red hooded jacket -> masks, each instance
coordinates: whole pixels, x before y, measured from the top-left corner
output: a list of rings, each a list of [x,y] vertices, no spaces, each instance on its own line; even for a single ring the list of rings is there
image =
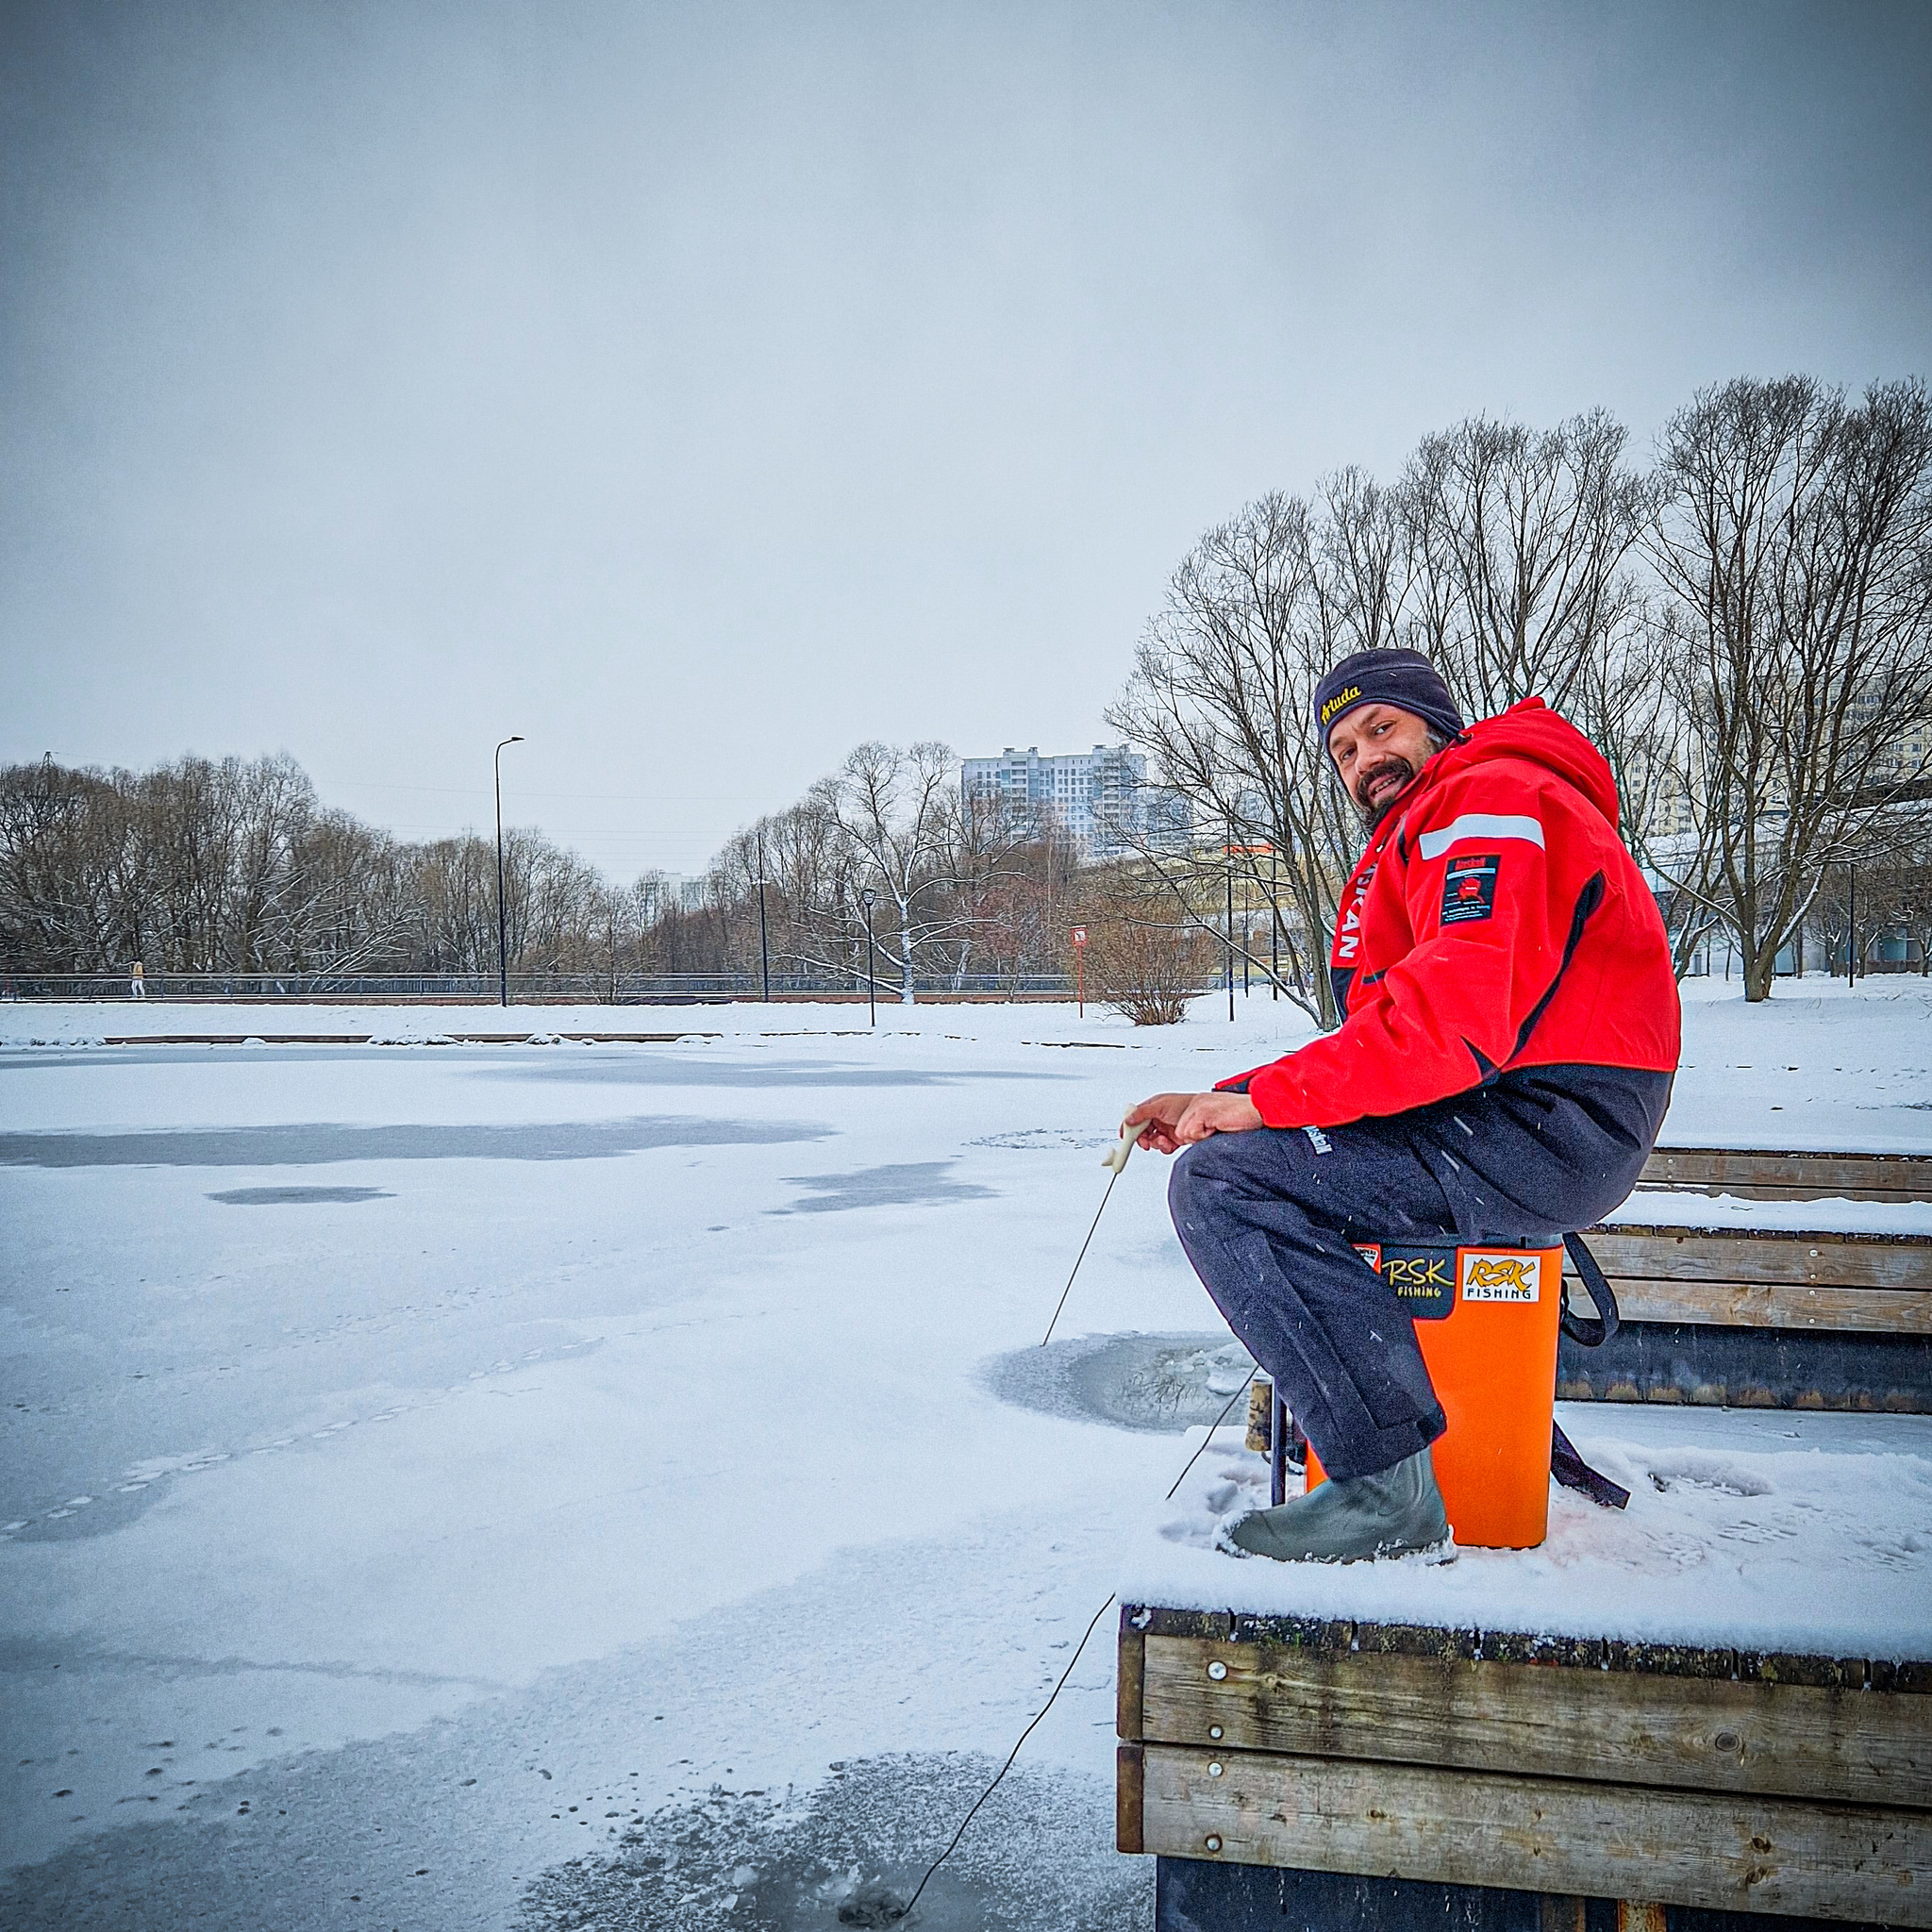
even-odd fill
[[[1433,758],[1373,836],[1344,891],[1329,964],[1344,1024],[1285,1058],[1222,1085],[1244,1087],[1269,1127],[1329,1126],[1424,1107],[1524,1067],[1607,1067],[1674,1073],[1679,1058],[1679,1003],[1669,944],[1657,904],[1616,830],[1618,793],[1607,760],[1575,728],[1532,697],[1482,723]]]

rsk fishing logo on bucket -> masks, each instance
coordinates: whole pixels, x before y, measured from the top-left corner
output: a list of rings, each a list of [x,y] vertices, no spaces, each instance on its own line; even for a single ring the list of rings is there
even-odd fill
[[[1467,1302],[1535,1303],[1540,1300],[1541,1261],[1538,1256],[1488,1254],[1465,1251],[1461,1257],[1460,1297]]]
[[[1403,1311],[1415,1320],[1432,1321],[1448,1319],[1455,1306],[1455,1251],[1446,1245],[1401,1245],[1356,1242],[1357,1251],[1375,1269],[1402,1305]]]

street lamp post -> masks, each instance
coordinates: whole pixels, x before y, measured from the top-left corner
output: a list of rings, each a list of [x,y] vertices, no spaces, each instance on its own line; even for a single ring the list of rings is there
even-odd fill
[[[1233,827],[1231,822],[1227,828],[1225,848],[1225,883],[1226,896],[1224,929],[1226,944],[1225,958],[1225,972],[1229,1020],[1232,1024],[1236,1019],[1233,884]]]
[[[1271,1001],[1279,1000],[1279,936],[1277,840],[1271,839],[1270,893],[1271,969]]]
[[[1848,901],[1847,975],[1848,989],[1856,984],[1857,961],[1857,903],[1856,891],[1856,864],[1848,861]]]
[[[875,1027],[875,981],[874,968],[873,910],[875,901],[875,891],[869,887],[862,890],[861,896],[864,908],[867,940],[866,958],[866,973],[869,1007],[869,1026]]]
[[[760,936],[761,979],[761,996],[764,1003],[770,1003],[769,958],[765,885],[765,859],[762,831],[758,836],[758,887]]]
[[[495,798],[497,900],[499,936],[499,986],[501,1006],[507,1008],[508,1004],[507,971],[507,920],[506,916],[500,767],[500,751],[508,744],[524,741],[520,735],[514,735],[496,744],[493,759]]]

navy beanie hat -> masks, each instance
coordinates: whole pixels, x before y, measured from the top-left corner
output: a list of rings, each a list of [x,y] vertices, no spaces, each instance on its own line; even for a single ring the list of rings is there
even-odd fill
[[[1420,717],[1445,740],[1453,741],[1464,733],[1466,725],[1443,679],[1424,654],[1404,648],[1377,648],[1352,654],[1333,666],[1319,682],[1313,697],[1316,732],[1325,747],[1328,730],[1341,716],[1363,703],[1385,702]]]

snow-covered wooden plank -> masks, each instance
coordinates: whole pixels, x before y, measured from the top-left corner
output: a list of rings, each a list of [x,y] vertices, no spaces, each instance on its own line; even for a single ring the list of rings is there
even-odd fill
[[[1783,1199],[1826,1196],[1881,1200],[1932,1200],[1932,1155],[1851,1153],[1665,1146],[1653,1150],[1640,1180],[1640,1187],[1717,1191]]]
[[[1574,1665],[1474,1660],[1127,1632],[1142,1652],[1140,1735],[1145,1741],[1412,1763],[1710,1790],[1746,1792],[1932,1808],[1932,1698],[1785,1683]]]
[[[1932,1812],[1718,1793],[1302,1756],[1151,1744],[1142,1747],[1142,1843],[1153,1854],[1689,1906],[1932,1927]],[[1579,1739],[1579,1758],[1587,1765],[1588,1739]]]

